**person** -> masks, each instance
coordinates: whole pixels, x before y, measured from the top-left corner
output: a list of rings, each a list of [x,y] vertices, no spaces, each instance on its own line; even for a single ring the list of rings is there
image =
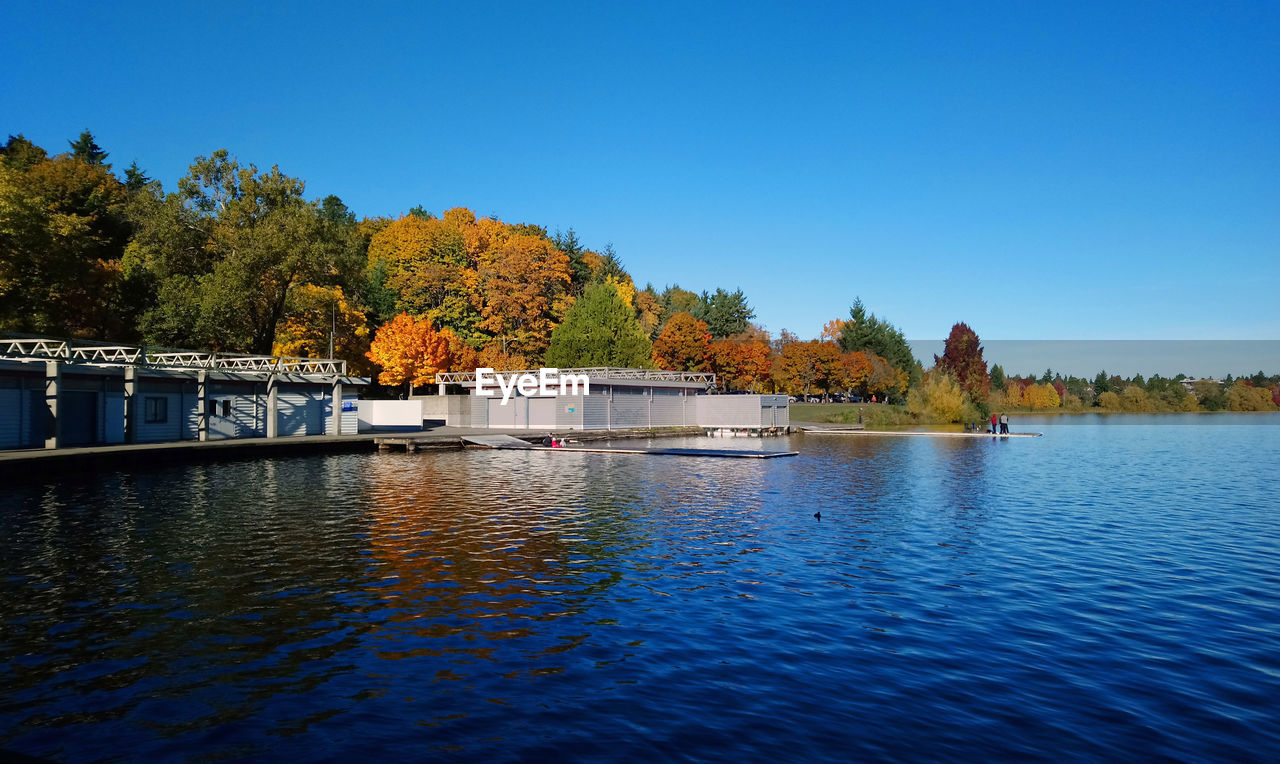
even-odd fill
[[[1008,423],[1009,419],[1007,413],[1002,413],[1000,416],[1000,429],[1002,434],[1009,434]]]
[[[549,432],[542,440],[542,446],[549,447],[553,445],[554,439]]]
[[[990,434],[998,434],[998,416],[996,413],[992,413],[990,420]]]
[[[554,438],[552,438],[551,448],[562,448],[562,440],[558,440]]]

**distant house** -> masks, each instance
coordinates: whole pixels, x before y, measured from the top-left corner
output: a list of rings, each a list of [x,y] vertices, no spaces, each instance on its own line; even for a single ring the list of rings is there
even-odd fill
[[[1180,381],[1186,392],[1192,392],[1195,384],[1198,382],[1206,382],[1217,383],[1217,381],[1212,378],[1194,379],[1196,378],[1187,378]]]

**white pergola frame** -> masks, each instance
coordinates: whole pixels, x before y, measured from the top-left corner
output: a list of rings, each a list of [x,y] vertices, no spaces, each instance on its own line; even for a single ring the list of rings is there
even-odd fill
[[[107,366],[136,366],[163,369],[266,372],[281,374],[322,375],[347,375],[347,365],[345,360],[209,352],[43,338],[0,337],[0,358],[31,360],[49,360]]]

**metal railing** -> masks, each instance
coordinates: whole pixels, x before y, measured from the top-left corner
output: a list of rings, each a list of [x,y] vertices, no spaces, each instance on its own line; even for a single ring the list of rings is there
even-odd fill
[[[716,374],[708,372],[696,372],[610,367],[582,367],[580,368],[563,368],[558,370],[560,374],[582,374],[593,380],[629,380],[667,382],[687,382],[701,384],[708,388],[716,386]],[[459,384],[474,383],[476,376],[474,372],[444,372],[435,374],[437,383],[446,384]],[[539,369],[509,371],[505,370],[494,372],[503,376],[530,374],[537,376]]]
[[[99,343],[34,337],[2,337],[0,341],[0,358],[31,360],[54,360],[83,363],[88,365],[139,366],[161,369],[193,369],[300,374],[307,375],[346,375],[347,368],[345,360],[210,352]]]

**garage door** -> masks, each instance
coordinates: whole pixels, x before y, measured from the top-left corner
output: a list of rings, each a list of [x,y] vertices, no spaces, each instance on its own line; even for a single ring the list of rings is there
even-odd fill
[[[527,400],[529,405],[528,416],[528,423],[530,428],[539,429],[554,429],[555,425],[556,404],[557,398],[531,398]]]
[[[512,398],[504,405],[501,400],[492,398],[487,401],[488,405],[488,427],[493,428],[514,428],[516,424],[516,405],[523,405],[523,399]]]

